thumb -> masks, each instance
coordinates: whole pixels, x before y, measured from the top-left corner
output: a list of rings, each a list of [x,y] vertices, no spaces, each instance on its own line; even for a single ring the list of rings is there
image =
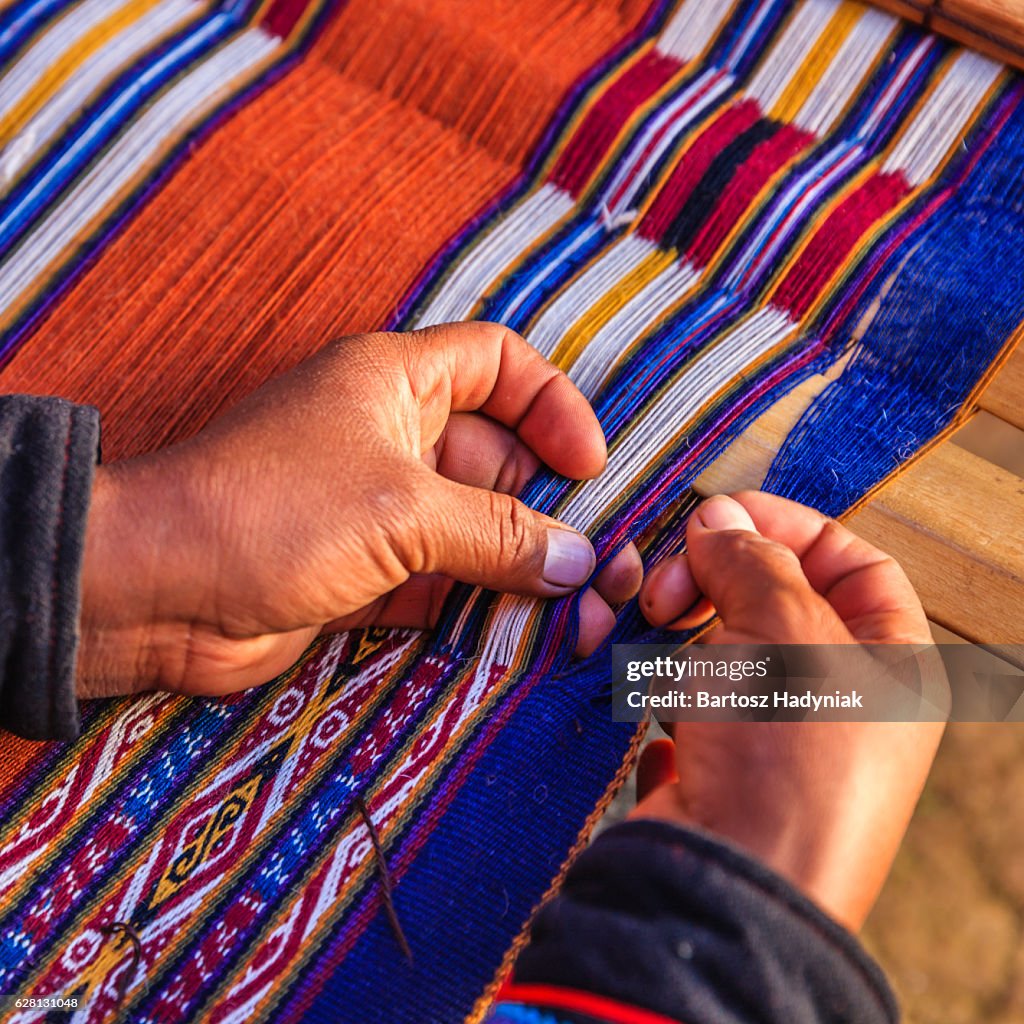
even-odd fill
[[[834,635],[834,643],[850,639],[834,610],[811,586],[793,549],[760,535],[744,506],[728,496],[717,495],[704,502],[692,516],[687,529],[687,559],[696,587],[712,602],[729,634],[739,634],[744,638],[779,643],[808,643],[808,638]]]
[[[426,564],[422,571],[440,573],[458,580],[500,591],[543,597],[562,597],[583,586],[591,577],[597,560],[592,546],[585,536],[568,526],[535,511],[510,495],[460,484],[435,474],[416,511]]]

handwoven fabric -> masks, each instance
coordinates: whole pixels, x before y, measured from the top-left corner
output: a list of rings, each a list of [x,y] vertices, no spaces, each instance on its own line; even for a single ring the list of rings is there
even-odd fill
[[[849,0],[695,0],[654,4],[542,0],[472,5],[443,0],[315,6],[37,0],[0,7],[0,130],[6,189],[0,200],[0,312],[7,390],[51,391],[102,407],[107,457],[129,455],[191,433],[225,404],[342,332],[477,317],[508,322],[565,369],[594,403],[611,445],[608,472],[583,486],[541,472],[523,497],[588,532],[604,562],[632,538],[650,560],[681,548],[693,479],[756,414],[808,375],[850,358],[786,441],[765,485],[839,515],[949,427],[1024,320],[1023,185],[1024,89],[1001,65]],[[447,1022],[481,1014],[529,918],[628,766],[635,731],[610,719],[607,647],[583,664],[572,661],[577,601],[542,603],[458,588],[434,634],[366,631],[319,643],[281,680],[226,700],[189,700],[160,695],[88,705],[83,736],[73,744],[0,743],[0,991],[78,995],[85,1020]],[[369,816],[394,881],[394,911],[413,956],[406,957],[383,898]],[[621,612],[614,640],[644,636],[635,606]]]

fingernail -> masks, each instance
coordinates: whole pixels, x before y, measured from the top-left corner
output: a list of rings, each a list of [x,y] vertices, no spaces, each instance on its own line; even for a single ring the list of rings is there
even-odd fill
[[[596,562],[596,557],[589,541],[582,535],[566,529],[548,528],[548,542],[543,574],[545,582],[554,586],[578,588],[588,580],[594,569]]]
[[[745,508],[733,499],[725,495],[716,495],[705,501],[696,511],[696,517],[702,526],[710,530],[740,530],[756,532],[756,528]]]
[[[666,624],[680,617],[700,600],[700,594],[685,558],[673,558],[659,564],[648,575],[645,593],[647,598],[644,604],[645,614],[652,625],[658,626]]]

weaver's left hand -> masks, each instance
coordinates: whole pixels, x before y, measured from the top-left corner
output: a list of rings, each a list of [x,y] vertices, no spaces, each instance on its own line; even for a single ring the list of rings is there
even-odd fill
[[[157,687],[192,693],[224,693],[267,681],[291,665],[319,633],[370,625],[433,626],[454,579],[538,597],[562,597],[587,583],[594,569],[594,552],[583,535],[528,508],[513,497],[542,462],[570,477],[590,478],[603,470],[607,453],[601,429],[589,405],[568,379],[513,332],[494,324],[467,322],[409,334],[369,334],[343,339],[257,392],[188,442],[97,470],[86,540],[78,685],[80,696],[110,695]],[[609,604],[630,599],[639,587],[643,566],[631,547],[601,573],[581,598],[580,655],[593,650],[615,622]]]

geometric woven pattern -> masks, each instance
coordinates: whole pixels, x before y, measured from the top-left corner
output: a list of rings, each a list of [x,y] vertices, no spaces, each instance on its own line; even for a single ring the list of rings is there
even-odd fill
[[[318,5],[279,2],[264,6],[14,2],[0,11],[0,162],[7,186],[0,204],[0,326],[9,360],[4,387],[54,390],[98,402],[108,419],[108,451],[129,454],[193,430],[225,401],[299,358],[331,332],[479,317],[509,323],[566,370],[594,404],[610,442],[607,474],[581,486],[542,471],[523,497],[589,533],[603,561],[633,539],[648,560],[681,547],[692,480],[752,418],[796,383],[851,354],[849,366],[790,435],[767,485],[838,515],[921,449],[954,417],[1024,320],[1019,172],[1024,136],[1021,82],[1001,66],[851,0],[692,0],[641,7],[523,1],[467,13],[448,4],[349,5],[328,18]],[[457,587],[435,634],[369,630],[318,643],[295,669],[266,687],[218,701],[158,696],[90,704],[78,742],[41,746],[0,739],[0,990],[79,996],[88,1021],[258,1020],[453,1021],[481,1012],[527,921],[614,785],[635,741],[631,727],[610,721],[605,649],[581,665],[572,661],[576,600],[542,603]],[[383,908],[374,837],[387,858],[410,963]],[[621,611],[615,639],[643,635],[633,607]],[[90,322],[107,325],[94,344],[74,344]]]

